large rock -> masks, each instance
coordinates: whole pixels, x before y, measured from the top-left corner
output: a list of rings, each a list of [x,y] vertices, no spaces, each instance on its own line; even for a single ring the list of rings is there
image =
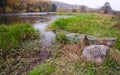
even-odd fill
[[[99,38],[89,35],[87,35],[87,37],[91,45],[105,45],[109,47],[113,47],[114,44],[116,40],[116,38]],[[66,35],[66,39],[71,42],[78,42],[82,41],[85,37],[85,34],[71,33],[67,34]]]
[[[105,45],[109,47],[113,47],[115,42],[117,38],[98,38],[94,36],[83,34],[75,33],[71,33],[66,31],[60,30],[56,30],[56,33],[60,33],[61,32],[65,34],[66,38],[69,42],[75,43],[79,43],[82,42],[85,37],[85,35],[86,35],[88,39],[90,44],[93,45]]]
[[[91,45],[86,47],[85,47],[82,54],[83,57],[87,59],[86,60],[94,61],[95,62],[100,63],[104,61],[102,60],[104,60],[109,49],[109,47],[104,45]]]
[[[116,40],[116,38],[88,38],[91,45],[105,45],[109,47],[113,47]]]

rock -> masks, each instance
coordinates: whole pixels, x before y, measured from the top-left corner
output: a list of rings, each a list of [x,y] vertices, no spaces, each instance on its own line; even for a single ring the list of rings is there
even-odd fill
[[[104,45],[89,45],[91,46],[86,46],[83,51],[82,56],[88,60],[93,61],[97,63],[102,63],[105,58],[107,53],[109,49],[109,47]]]
[[[109,47],[113,47],[115,42],[117,38],[99,38],[89,35],[87,35],[87,37],[89,41],[90,44],[93,45],[105,45]],[[66,33],[66,39],[71,42],[74,43],[78,43],[82,41],[85,37],[85,34],[72,33],[68,33],[67,35]]]
[[[90,42],[91,45],[105,45],[109,47],[113,47],[115,42],[117,38],[88,38]]]
[[[85,36],[85,34],[72,33],[68,33],[67,35],[66,33],[66,39],[71,42],[76,42],[74,43],[78,42],[77,43],[83,40]],[[95,38],[94,36],[87,35],[88,39]]]

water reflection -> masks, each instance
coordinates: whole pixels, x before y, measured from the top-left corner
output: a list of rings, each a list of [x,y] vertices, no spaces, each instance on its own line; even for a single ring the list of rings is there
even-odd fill
[[[20,23],[28,22],[33,24],[37,22],[35,21],[45,22],[43,21],[47,21],[51,18],[47,16],[42,17],[44,16],[0,16],[0,23],[3,23],[1,24],[6,23],[4,24],[8,23],[7,24]]]

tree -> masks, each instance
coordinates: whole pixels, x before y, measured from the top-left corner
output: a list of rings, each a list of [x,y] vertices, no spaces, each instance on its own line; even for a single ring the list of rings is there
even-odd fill
[[[112,9],[109,2],[106,2],[101,8],[102,11],[103,9],[104,13],[106,13],[107,14],[112,12]]]
[[[27,6],[27,12],[34,12],[35,6],[35,4],[32,4],[28,3]]]
[[[35,8],[38,8],[40,12],[47,12],[51,11],[52,6],[51,3],[45,1],[41,1],[37,3],[36,4]]]
[[[5,10],[7,3],[8,0],[1,0],[0,3],[0,7],[1,7],[3,12],[5,13]]]
[[[52,7],[51,12],[56,12],[57,8],[57,6],[56,5],[52,3]]]

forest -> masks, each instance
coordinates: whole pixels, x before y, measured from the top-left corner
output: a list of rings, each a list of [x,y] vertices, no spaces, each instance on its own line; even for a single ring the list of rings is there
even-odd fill
[[[15,12],[45,12],[56,11],[55,8],[56,6],[53,4],[51,4],[53,3],[48,0],[3,0],[1,1],[0,2],[0,12],[4,12],[8,13]]]

